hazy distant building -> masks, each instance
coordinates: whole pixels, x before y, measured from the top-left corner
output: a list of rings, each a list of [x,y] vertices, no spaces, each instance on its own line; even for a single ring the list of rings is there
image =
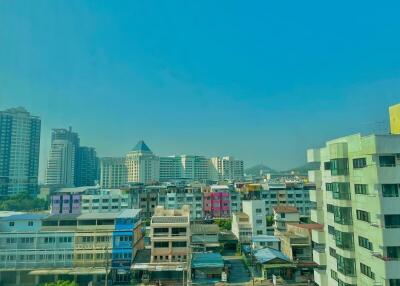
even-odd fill
[[[94,186],[98,180],[99,170],[99,164],[95,148],[91,147],[86,147],[82,146],[78,148],[76,163],[75,180],[75,187],[86,186]]]
[[[223,157],[214,157],[210,159],[211,163],[211,169],[210,173],[211,179],[216,180],[222,180],[239,181],[243,180],[244,176],[244,165],[242,160],[237,160],[229,156]]]
[[[114,157],[106,157],[100,159],[100,186],[103,188],[118,188],[127,184],[128,180],[127,175],[127,167],[125,162],[125,158],[121,157],[120,158]]]
[[[209,170],[210,166],[210,160],[204,156],[188,155],[173,155],[175,156],[160,157],[160,171],[159,176],[161,181],[180,180],[198,181],[207,180],[211,179]]]
[[[7,196],[22,192],[34,193],[37,192],[38,174],[40,139],[41,121],[39,117],[33,116],[23,108],[12,108],[4,111],[0,111],[0,196]]]
[[[79,137],[76,132],[72,132],[71,126],[69,129],[52,129],[52,139],[46,172],[46,176],[45,183],[51,185],[74,186],[75,180],[75,171],[77,168],[77,161],[79,145]]]
[[[133,149],[126,156],[126,164],[128,172],[128,183],[150,183],[159,181],[160,162],[159,157],[155,156],[153,153],[145,143],[144,141],[139,141]]]

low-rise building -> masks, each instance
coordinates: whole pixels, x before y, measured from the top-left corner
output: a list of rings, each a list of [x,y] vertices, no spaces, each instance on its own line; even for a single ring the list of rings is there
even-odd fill
[[[252,237],[252,247],[255,251],[256,250],[267,247],[279,250],[281,249],[280,245],[280,241],[279,238],[276,237],[271,235],[256,235]]]
[[[231,214],[230,205],[230,194],[229,187],[224,185],[212,185],[209,190],[203,193],[203,199],[204,213],[205,217],[212,218],[219,218],[223,217],[225,218],[229,218]]]
[[[243,200],[242,203],[243,213],[247,214],[249,218],[249,223],[251,224],[252,228],[253,235],[260,235],[267,234],[266,214],[265,207],[265,202],[262,200]]]
[[[298,211],[296,207],[288,206],[278,206],[273,208],[274,214],[274,234],[278,236],[280,232],[284,232],[288,229],[286,229],[286,225],[289,223],[299,223],[300,219],[300,216]]]
[[[220,252],[220,245],[218,237],[219,233],[219,227],[215,224],[195,224],[197,223],[191,225],[191,244],[194,250],[199,251],[211,251]]]
[[[252,232],[252,227],[250,223],[249,216],[246,214],[242,212],[237,212],[232,214],[232,232],[236,237],[241,244],[251,244],[253,231]]]

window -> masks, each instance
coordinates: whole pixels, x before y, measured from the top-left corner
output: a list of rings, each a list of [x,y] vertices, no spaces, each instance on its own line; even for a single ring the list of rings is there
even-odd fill
[[[400,286],[400,279],[389,279],[389,286]]]
[[[335,233],[335,228],[332,226],[328,225],[328,233],[332,235],[336,234]]]
[[[172,243],[172,247],[186,247],[187,245],[186,241],[173,241]]]
[[[337,281],[338,281],[338,279],[337,272],[333,270],[331,270],[331,278]]]
[[[356,271],[355,270],[355,260],[351,258],[346,258],[339,255],[337,255],[337,268],[339,272],[347,276],[354,276]]]
[[[10,227],[12,227],[16,224],[15,223],[14,221],[10,221],[9,224]]]
[[[352,208],[350,207],[342,207],[334,206],[334,221],[339,224],[346,225],[351,225],[353,224],[352,219]]]
[[[400,228],[400,215],[398,214],[396,215],[385,215],[384,217],[385,223],[385,227],[388,228]]]
[[[370,213],[365,211],[360,210],[356,210],[356,215],[358,220],[364,221],[366,222],[370,222]]]
[[[261,219],[257,219],[256,222],[256,224],[262,224],[262,220]]]
[[[183,228],[181,227],[179,228],[172,228],[172,235],[174,236],[181,235],[185,235],[186,233],[186,229],[184,226]]]
[[[375,275],[374,272],[372,272],[370,267],[362,263],[360,263],[360,269],[361,273],[362,273],[372,279],[375,279]]]
[[[331,168],[331,164],[329,160],[328,162],[324,162],[324,170],[330,170]]]
[[[353,233],[341,232],[337,230],[335,230],[335,236],[334,234],[336,245],[337,247],[341,249],[348,250],[352,250],[354,247]]]
[[[367,195],[368,193],[368,185],[366,184],[354,184],[354,189],[356,194],[360,194]]]
[[[373,245],[367,238],[360,236],[358,236],[358,242],[359,246],[360,246],[367,249],[372,251],[373,249]]]
[[[256,210],[257,215],[258,214],[262,213],[262,209],[258,208]]]
[[[382,196],[385,197],[399,197],[399,185],[397,184],[383,184],[382,187]]]
[[[396,165],[396,160],[394,155],[387,155],[383,156],[379,156],[379,161],[380,167],[395,167]]]
[[[257,230],[256,234],[257,232],[257,235],[262,235],[263,233],[263,231],[261,230]]]
[[[327,191],[332,191],[333,189],[333,184],[331,183],[327,183],[325,184],[326,190]]]
[[[400,246],[389,246],[391,247],[387,247],[387,254],[388,258],[393,259],[394,259],[398,260],[400,257]]]
[[[335,259],[336,257],[336,250],[333,248],[329,247],[329,252],[330,256],[334,257]]]
[[[169,243],[167,242],[154,242],[154,248],[167,248],[169,247]]]
[[[327,204],[327,212],[332,213],[334,213],[334,206],[331,204]]]
[[[154,234],[168,234],[169,231],[168,228],[154,228],[153,230]]]
[[[336,159],[332,159],[330,162],[331,172],[332,177],[333,176],[348,175],[348,159],[346,158],[340,158]]]
[[[44,239],[44,243],[55,243],[55,237],[45,237]]]
[[[358,169],[366,167],[367,163],[366,165],[366,158],[355,158],[357,159],[353,159],[353,167],[354,169]]]
[[[28,226],[33,226],[33,221],[28,221]]]
[[[349,183],[335,182],[337,183],[332,183],[332,196],[334,199],[345,200],[350,200],[351,196],[350,191],[350,185]]]
[[[281,213],[281,218],[285,218],[286,216],[286,214],[285,213]]]

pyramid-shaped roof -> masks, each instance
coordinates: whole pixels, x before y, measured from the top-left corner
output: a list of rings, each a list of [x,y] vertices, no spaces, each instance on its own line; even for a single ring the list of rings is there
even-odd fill
[[[132,151],[143,152],[153,152],[150,149],[143,140],[140,140],[135,146],[132,150]]]

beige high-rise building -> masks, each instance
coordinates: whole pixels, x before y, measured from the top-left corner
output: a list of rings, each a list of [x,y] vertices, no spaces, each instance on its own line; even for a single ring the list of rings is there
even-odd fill
[[[211,169],[210,173],[212,179],[217,180],[222,180],[239,181],[243,180],[244,176],[244,166],[242,160],[238,160],[233,157],[229,156],[223,157],[212,157],[210,160],[211,165]]]
[[[103,188],[118,188],[123,186],[127,184],[128,180],[127,175],[127,167],[125,162],[125,158],[121,157],[120,158],[116,157],[105,157],[100,159],[100,186]]]
[[[128,183],[151,183],[159,181],[160,163],[159,157],[155,156],[153,153],[145,143],[144,141],[139,141],[133,149],[126,156],[126,162]]]

